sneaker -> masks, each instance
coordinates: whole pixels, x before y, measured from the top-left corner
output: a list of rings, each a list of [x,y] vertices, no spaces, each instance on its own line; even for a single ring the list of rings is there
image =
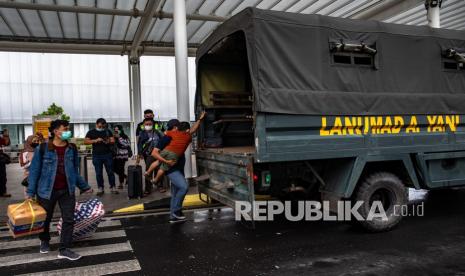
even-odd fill
[[[111,187],[110,190],[112,194],[119,194],[119,193],[116,188],[117,187]]]
[[[67,259],[73,261],[80,259],[81,257],[80,255],[74,252],[69,249],[62,249],[64,250],[60,250],[58,255],[58,259]]]
[[[104,193],[104,189],[102,188],[98,188],[98,191],[96,195],[98,196],[102,196]]]
[[[182,211],[177,211],[179,212],[175,212],[173,215],[173,217],[176,217],[174,218],[184,220],[187,218],[183,215]]]
[[[40,246],[40,253],[43,254],[49,253],[50,248],[49,246],[49,242],[47,241],[41,241]]]
[[[170,223],[176,223],[185,222],[186,220],[185,216],[184,218],[178,218],[174,217],[170,219],[169,222]]]
[[[121,189],[123,189],[123,187],[124,189],[123,184],[121,184],[116,188]]]

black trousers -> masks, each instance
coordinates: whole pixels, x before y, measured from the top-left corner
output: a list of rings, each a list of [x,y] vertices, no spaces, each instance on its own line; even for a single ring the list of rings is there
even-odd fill
[[[70,195],[67,188],[60,190],[53,190],[51,197],[49,200],[38,197],[38,203],[45,209],[47,214],[46,219],[44,226],[44,232],[40,233],[39,237],[41,241],[50,241],[50,223],[53,217],[54,210],[57,202],[60,208],[61,214],[63,221],[61,232],[60,241],[60,250],[71,247],[72,243],[72,238],[74,223],[75,199],[74,195]]]
[[[6,168],[6,164],[2,162],[0,162],[0,195],[6,194],[7,190],[6,185],[7,181]]]
[[[119,159],[115,158],[113,161],[113,169],[114,173],[118,175],[119,179],[119,183],[122,185],[124,182],[125,178],[127,178],[127,176],[125,173],[125,168],[126,160],[124,159]]]

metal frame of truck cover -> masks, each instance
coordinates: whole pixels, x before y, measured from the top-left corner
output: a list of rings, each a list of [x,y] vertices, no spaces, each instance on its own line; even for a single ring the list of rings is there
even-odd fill
[[[385,161],[400,161],[415,188],[433,188],[463,185],[465,180],[465,72],[463,63],[456,61],[456,71],[445,65],[452,61],[443,53],[448,49],[465,49],[465,31],[435,30],[425,27],[404,26],[370,21],[358,21],[314,15],[303,15],[247,9],[224,23],[200,46],[197,56],[197,75],[204,56],[211,55],[228,42],[226,38],[240,30],[244,35],[253,93],[255,154],[231,155],[198,151],[199,166],[211,169],[214,173],[213,182],[223,187],[207,191],[208,184],[200,188],[216,199],[231,206],[238,199],[253,200],[252,163],[263,163],[334,159],[334,177],[325,180],[322,191],[335,196],[347,198],[351,196],[366,164]],[[342,46],[337,42],[349,44],[347,56],[372,56],[372,64],[358,67],[353,64],[335,64],[333,56]],[[202,108],[201,99],[202,87],[197,83],[196,109]],[[367,54],[363,51],[364,44],[373,47]],[[239,196],[231,194],[237,188]]]

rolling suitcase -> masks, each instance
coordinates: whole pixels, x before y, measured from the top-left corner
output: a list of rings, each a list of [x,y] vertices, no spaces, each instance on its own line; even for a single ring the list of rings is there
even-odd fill
[[[142,196],[143,191],[142,186],[143,179],[142,178],[142,167],[139,165],[130,165],[132,166],[128,166],[128,177],[127,181],[128,185],[128,197],[131,199],[137,198],[141,198]]]

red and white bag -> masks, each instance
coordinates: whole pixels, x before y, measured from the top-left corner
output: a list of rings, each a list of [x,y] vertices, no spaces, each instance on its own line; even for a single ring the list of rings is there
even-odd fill
[[[102,220],[105,213],[103,204],[98,198],[94,198],[83,202],[76,203],[75,212],[74,217],[75,221],[73,233],[73,240],[78,240],[90,237],[97,229],[99,224]],[[57,226],[58,233],[61,234],[62,222],[61,218]]]

